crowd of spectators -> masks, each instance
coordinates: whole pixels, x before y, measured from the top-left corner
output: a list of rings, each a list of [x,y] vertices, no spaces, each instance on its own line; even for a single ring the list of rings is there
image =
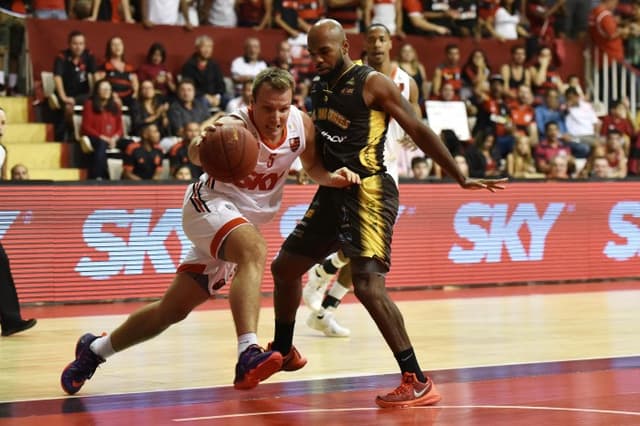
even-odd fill
[[[473,177],[496,176],[563,179],[592,177],[623,177],[638,174],[638,119],[630,116],[628,99],[619,100],[607,111],[597,110],[580,75],[562,79],[563,39],[584,39],[589,30],[601,33],[608,31],[607,47],[613,39],[625,44],[631,63],[640,63],[640,33],[640,0],[405,0],[327,1],[307,0],[208,0],[204,1],[112,0],[77,0],[67,3],[53,0],[46,3],[28,3],[34,18],[77,19],[140,23],[149,29],[158,24],[183,25],[188,29],[201,25],[282,29],[285,37],[270,57],[263,55],[259,33],[245,40],[244,49],[232,62],[229,75],[224,75],[215,59],[214,40],[205,34],[196,38],[192,53],[178,70],[167,69],[165,48],[159,41],[150,45],[145,63],[131,63],[126,56],[126,40],[115,36],[106,43],[104,55],[95,55],[87,49],[85,35],[77,31],[69,33],[67,49],[61,50],[52,67],[56,88],[52,103],[57,140],[80,142],[91,179],[109,179],[108,157],[123,157],[123,179],[159,179],[164,157],[171,163],[169,175],[197,177],[201,170],[189,165],[184,150],[185,139],[221,114],[250,103],[252,78],[269,64],[290,70],[297,82],[294,104],[309,112],[309,79],[313,73],[305,36],[311,24],[323,17],[337,18],[351,34],[373,23],[383,23],[401,42],[395,62],[416,80],[425,121],[430,119],[425,101],[464,103],[471,137],[462,141],[455,132],[444,130],[442,136],[452,153]],[[406,34],[519,40],[511,48],[511,61],[492,65],[481,47],[463,57],[454,37],[446,47],[444,62],[429,76],[417,50],[409,42],[401,43]],[[447,177],[420,152],[408,150],[401,177],[433,180]],[[613,11],[617,13],[613,28],[607,20]],[[73,118],[82,109],[82,120]]]

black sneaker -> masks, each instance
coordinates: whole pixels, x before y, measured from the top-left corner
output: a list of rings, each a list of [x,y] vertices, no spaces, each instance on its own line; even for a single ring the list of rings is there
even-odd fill
[[[10,326],[3,328],[1,335],[6,337],[29,329],[36,325],[37,321],[36,319],[29,319],[27,320],[22,320],[14,326]]]

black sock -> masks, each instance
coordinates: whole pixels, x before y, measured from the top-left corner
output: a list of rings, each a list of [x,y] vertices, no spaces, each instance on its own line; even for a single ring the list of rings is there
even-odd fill
[[[395,354],[394,354],[399,366],[402,373],[408,372],[410,373],[414,373],[419,381],[425,383],[426,379],[422,371],[419,366],[416,356],[412,347],[408,349]]]
[[[291,351],[295,322],[289,323],[282,323],[275,320],[275,331],[274,340],[272,346],[272,350],[279,351],[282,355],[286,355]]]
[[[339,305],[341,301],[338,299],[330,295],[326,295],[322,303],[322,308],[326,309],[329,308],[337,308]]]
[[[329,258],[325,260],[322,265],[324,270],[326,273],[331,275],[335,274],[338,270]]]

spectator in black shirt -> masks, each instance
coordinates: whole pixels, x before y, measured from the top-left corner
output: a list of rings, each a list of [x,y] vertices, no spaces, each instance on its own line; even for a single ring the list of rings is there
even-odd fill
[[[187,122],[183,128],[183,137],[179,142],[172,146],[168,154],[170,165],[171,176],[175,176],[177,169],[184,166],[189,167],[192,178],[198,178],[202,173],[202,168],[192,163],[188,156],[188,148],[191,141],[200,134],[200,125],[196,122]]]
[[[194,53],[186,63],[182,67],[181,74],[183,79],[187,78],[193,81],[196,91],[197,98],[202,98],[206,101],[206,105],[211,108],[223,109],[226,104],[227,98],[223,74],[219,66],[216,61],[212,59],[214,43],[212,38],[203,34],[197,38],[195,44],[196,49]]]
[[[60,52],[54,61],[54,72],[55,92],[64,112],[64,119],[55,131],[56,140],[65,140],[65,132],[72,136],[74,105],[82,105],[90,96],[94,81],[94,74],[96,70],[96,61],[94,56],[86,47],[86,41],[83,33],[73,30],[68,37],[68,48]]]
[[[142,129],[140,142],[130,144],[126,150],[123,162],[123,179],[134,180],[157,180],[161,179],[162,169],[163,154],[158,145],[160,141],[160,132],[155,124],[149,124]]]

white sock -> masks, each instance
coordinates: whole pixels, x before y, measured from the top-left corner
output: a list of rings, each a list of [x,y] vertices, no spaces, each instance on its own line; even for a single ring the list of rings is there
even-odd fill
[[[349,262],[349,259],[346,259],[346,261],[341,260],[337,251],[329,256],[329,258],[331,262],[335,267],[339,269],[345,265]]]
[[[239,336],[238,337],[238,356],[244,352],[247,348],[253,344],[257,344],[258,342],[256,333],[246,333]]]
[[[342,300],[344,297],[349,291],[350,290],[341,283],[337,281],[336,281],[327,294],[337,299],[338,300]]]
[[[106,359],[116,353],[112,346],[110,335],[106,336],[101,336],[96,339],[90,344],[90,348],[92,352],[104,359]]]

